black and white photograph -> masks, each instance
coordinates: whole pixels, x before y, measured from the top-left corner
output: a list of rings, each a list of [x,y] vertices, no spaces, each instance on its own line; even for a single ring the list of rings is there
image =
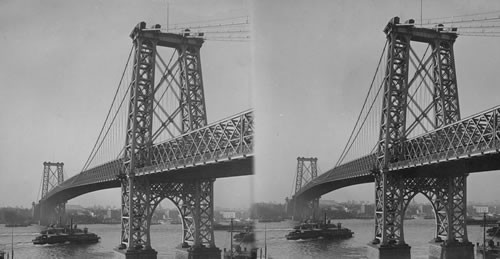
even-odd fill
[[[170,0],[122,1],[0,0],[1,135],[0,156],[0,258],[246,259],[358,258],[375,259],[500,259],[500,90],[496,76],[500,67],[500,2],[492,0],[458,0],[440,1],[418,0],[315,1],[297,0]]]

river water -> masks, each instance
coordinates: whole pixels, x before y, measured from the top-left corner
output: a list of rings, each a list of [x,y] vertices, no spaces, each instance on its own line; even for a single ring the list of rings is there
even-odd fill
[[[256,223],[257,247],[264,248],[264,239],[266,235],[267,251],[268,257],[279,258],[305,259],[310,258],[366,258],[366,244],[373,239],[374,225],[373,220],[337,220],[345,226],[355,232],[354,237],[346,240],[320,240],[294,241],[286,240],[285,236],[293,227],[295,223],[290,221],[271,223]],[[30,242],[39,232],[41,227],[37,226],[10,228],[0,227],[0,248],[10,253],[11,247],[11,231],[14,230],[14,250],[15,258],[124,258],[121,254],[114,252],[113,248],[117,246],[120,236],[120,225],[109,225],[98,224],[94,225],[87,225],[89,231],[97,234],[102,238],[98,244],[80,245],[61,244],[53,245],[34,245]],[[416,220],[406,220],[404,228],[406,241],[411,247],[412,258],[428,258],[428,241],[432,239],[435,229],[434,220],[414,219]],[[180,242],[182,229],[180,225],[163,224],[165,225],[153,225],[151,231],[152,246],[158,251],[158,258],[175,258],[175,248]],[[230,247],[230,234],[226,231],[215,231],[216,245],[221,249]],[[469,240],[474,243],[482,241],[482,228],[478,226],[468,226]],[[79,229],[86,226],[79,225]],[[479,254],[475,258],[482,258]]]

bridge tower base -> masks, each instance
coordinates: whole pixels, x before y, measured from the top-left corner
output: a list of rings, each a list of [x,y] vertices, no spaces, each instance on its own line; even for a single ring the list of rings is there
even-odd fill
[[[406,244],[398,245],[392,245],[388,246],[380,245],[368,244],[367,255],[368,258],[373,259],[409,259],[411,258],[410,251],[411,247],[410,246]]]
[[[470,242],[457,242],[451,243],[437,242],[431,241],[429,249],[429,259],[474,259],[474,245]]]
[[[153,249],[143,249],[139,250],[129,250],[125,251],[125,259],[157,259],[157,251],[156,251]]]
[[[194,248],[194,247],[187,248],[177,247],[175,259],[220,259],[221,257],[221,251],[219,248],[215,247],[198,247]]]

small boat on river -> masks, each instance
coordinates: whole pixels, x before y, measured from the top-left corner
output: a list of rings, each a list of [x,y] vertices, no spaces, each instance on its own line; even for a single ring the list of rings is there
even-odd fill
[[[287,240],[312,239],[320,238],[327,239],[344,239],[353,237],[354,232],[347,228],[343,228],[340,223],[336,224],[324,223],[303,223],[298,226],[294,227],[294,231],[291,232],[286,235]]]
[[[94,233],[89,233],[87,228],[84,228],[83,230],[76,228],[76,224],[75,227],[50,227],[40,232],[39,236],[32,240],[33,244],[40,245],[45,244],[49,244],[66,243],[66,242],[79,244],[86,243],[97,243],[99,240],[101,238]]]
[[[492,239],[489,239],[489,240],[482,245],[481,246],[478,242],[476,245],[477,249],[477,253],[483,254],[487,256],[496,256],[500,255],[500,247],[497,242],[496,246],[494,242]]]
[[[240,232],[236,234],[233,236],[234,240],[238,242],[247,243],[254,242],[255,240],[255,236],[253,230],[254,229],[250,226],[245,228],[245,231]]]

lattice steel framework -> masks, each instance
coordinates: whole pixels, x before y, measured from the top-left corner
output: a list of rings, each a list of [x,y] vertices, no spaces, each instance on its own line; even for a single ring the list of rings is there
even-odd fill
[[[253,152],[254,119],[252,111],[247,111],[222,121],[197,129],[165,142],[153,146],[152,151],[152,167],[145,167],[139,171],[145,173],[153,170],[158,171],[203,163],[209,161],[215,161],[232,159],[244,156]]]
[[[242,159],[253,156],[254,134],[254,116],[252,111],[246,111],[223,120],[219,121],[164,142],[154,145],[151,150],[151,165],[136,169],[136,175],[145,175],[154,173],[167,171],[190,166],[197,166],[222,161]],[[49,191],[48,196],[50,197],[62,191],[76,187],[94,184],[100,182],[116,181],[116,177],[123,171],[123,159],[120,158],[89,169],[78,174],[70,178],[62,184]]]
[[[198,46],[181,45],[178,49],[181,74],[181,92],[180,105],[182,112],[182,133],[201,128],[207,125],[207,118],[203,88],[200,55],[200,47]]]
[[[385,245],[388,243],[399,244],[404,244],[404,240],[402,220],[404,212],[402,206],[402,186],[390,175],[386,173],[387,164],[396,159],[402,154],[400,144],[405,136],[408,87],[408,73],[410,46],[410,36],[401,34],[386,29],[389,46],[387,56],[382,112],[380,133],[378,149],[378,167],[383,170],[375,173],[375,240]]]
[[[149,226],[147,223],[147,216],[150,212],[149,203],[149,192],[147,179],[140,179],[135,177],[136,168],[140,168],[149,165],[151,161],[149,151],[152,145],[152,127],[154,78],[156,42],[150,39],[141,37],[140,31],[144,28],[146,24],[142,23],[136,27],[131,35],[134,43],[134,60],[133,71],[130,90],[130,99],[128,113],[128,118],[126,139],[123,166],[125,175],[121,177],[122,201],[122,230],[121,241],[129,250],[142,249],[150,249]]]
[[[378,149],[379,159],[379,168],[384,168],[389,161],[396,159],[398,155],[402,153],[400,150],[401,146],[400,144],[405,137],[408,85],[408,68],[409,60],[410,40],[409,36],[396,33],[388,33],[389,46],[387,54],[387,59],[385,76],[386,78],[384,88],[380,133]]]
[[[295,193],[296,193],[305,185],[317,177],[317,158],[313,158],[297,157],[297,165],[296,178]]]
[[[152,212],[159,205],[162,200],[166,198],[170,200],[175,204],[179,211],[183,222],[183,229],[182,244],[194,247],[215,247],[215,243],[213,229],[213,186],[214,180],[209,179],[207,180],[199,180],[191,182],[177,182],[157,183],[151,184],[151,204]]]
[[[43,174],[42,189],[41,200],[46,199],[48,194],[55,189],[64,182],[64,163],[43,162],[44,167]],[[65,214],[65,206],[66,202],[62,202],[55,204],[51,204],[47,202],[43,202],[40,209],[41,210],[40,218],[44,224],[53,223],[62,218]]]
[[[464,242],[468,242],[466,224],[466,181],[467,175],[461,176],[430,177],[408,178],[400,178],[399,181],[401,181],[404,187],[403,204],[403,210],[404,212],[413,198],[419,193],[421,193],[428,198],[432,205],[434,210],[436,221],[436,232],[435,236],[436,240],[446,240],[451,243],[457,241]]]
[[[500,107],[494,107],[494,108],[435,130],[423,135],[408,140],[404,143],[405,151],[405,156],[403,160],[395,162],[390,165],[391,170],[397,170],[403,168],[413,167],[421,165],[437,163],[441,161],[464,158],[494,152],[500,149]]]
[[[63,172],[64,163],[43,162],[43,166],[44,166],[43,172],[42,191],[41,195],[41,199],[44,199],[50,191],[56,187],[64,182],[64,176]]]
[[[433,204],[437,212],[438,232],[437,236],[446,239],[458,239],[468,241],[461,219],[465,217],[465,178],[458,173],[454,174],[447,182],[446,191],[436,187],[434,190],[421,189],[417,186],[411,185],[405,179],[389,170],[394,163],[406,160],[407,143],[405,142],[408,137],[407,127],[407,110],[417,119],[409,126],[410,132],[424,118],[428,118],[430,110],[434,109],[434,128],[443,126],[458,121],[460,116],[453,52],[453,44],[456,38],[456,33],[442,32],[441,28],[435,29],[415,28],[412,22],[405,24],[399,24],[399,18],[394,17],[384,30],[387,35],[389,46],[387,58],[380,133],[377,155],[378,170],[374,170],[375,182],[375,244],[388,245],[405,245],[403,229],[403,221],[409,195],[418,192],[426,192],[429,197],[435,197]],[[428,107],[421,108],[409,94],[409,89],[418,76],[423,77],[432,77],[433,100]],[[430,58],[423,64],[410,46],[411,40],[429,44],[433,49],[432,59],[433,71],[432,76],[428,71],[425,64],[429,63]],[[411,63],[416,69],[415,75],[409,82],[408,77],[411,54],[418,59],[418,66],[412,59]],[[412,101],[417,112],[408,107],[408,100]],[[455,208],[454,202],[458,204],[459,208]]]
[[[433,100],[435,112],[435,122],[436,128],[442,127],[460,120],[460,111],[456,78],[453,48],[454,39],[448,40],[437,39],[432,43],[433,53],[433,63],[434,89]]]
[[[311,182],[318,176],[317,163],[317,158],[313,158],[297,157],[297,167],[295,189],[295,195],[299,192],[303,186]],[[294,210],[293,214],[295,215],[299,207],[305,206],[309,208],[305,210],[300,210],[302,213],[301,217],[307,217],[307,213],[308,214],[312,213],[312,218],[319,216],[319,197],[316,197],[308,202],[304,202],[302,205],[301,202],[294,198]]]
[[[147,30],[144,23],[140,23],[134,29],[131,35],[134,43],[135,54],[130,93],[129,113],[124,156],[123,160],[124,174],[119,177],[122,188],[122,223],[121,248],[127,247],[128,251],[151,250],[150,229],[151,206],[166,192],[158,193],[159,187],[150,182],[148,177],[138,177],[138,173],[141,169],[155,167],[160,163],[171,162],[172,157],[186,159],[175,155],[185,154],[185,150],[193,150],[193,144],[199,144],[205,140],[210,143],[211,135],[198,135],[189,133],[206,126],[207,122],[199,53],[203,40],[169,33],[162,33],[157,26]],[[198,181],[192,182],[182,182],[182,188],[170,193],[169,199],[175,200],[180,209],[184,224],[183,240],[189,245],[200,248],[205,242],[214,247],[212,223],[213,217],[213,180]],[[180,90],[179,106],[171,115],[161,106],[162,93],[158,100],[155,95],[165,82],[167,91],[175,83]],[[164,145],[153,147],[153,142],[164,130],[169,132],[169,125],[176,127],[185,135]],[[157,51],[158,46],[175,48],[180,56],[172,66],[165,63]],[[155,67],[163,70],[159,82],[155,85]],[[161,123],[153,133],[153,120],[155,116]],[[176,79],[173,66],[180,69],[180,80]],[[181,126],[176,124],[175,118],[180,112]],[[218,133],[227,133],[226,129],[215,131]],[[236,124],[228,124],[227,128],[234,128]],[[164,67],[157,65],[157,59]],[[233,129],[232,133],[243,131]],[[221,138],[216,136],[218,144]],[[237,136],[242,139],[243,134]]]

